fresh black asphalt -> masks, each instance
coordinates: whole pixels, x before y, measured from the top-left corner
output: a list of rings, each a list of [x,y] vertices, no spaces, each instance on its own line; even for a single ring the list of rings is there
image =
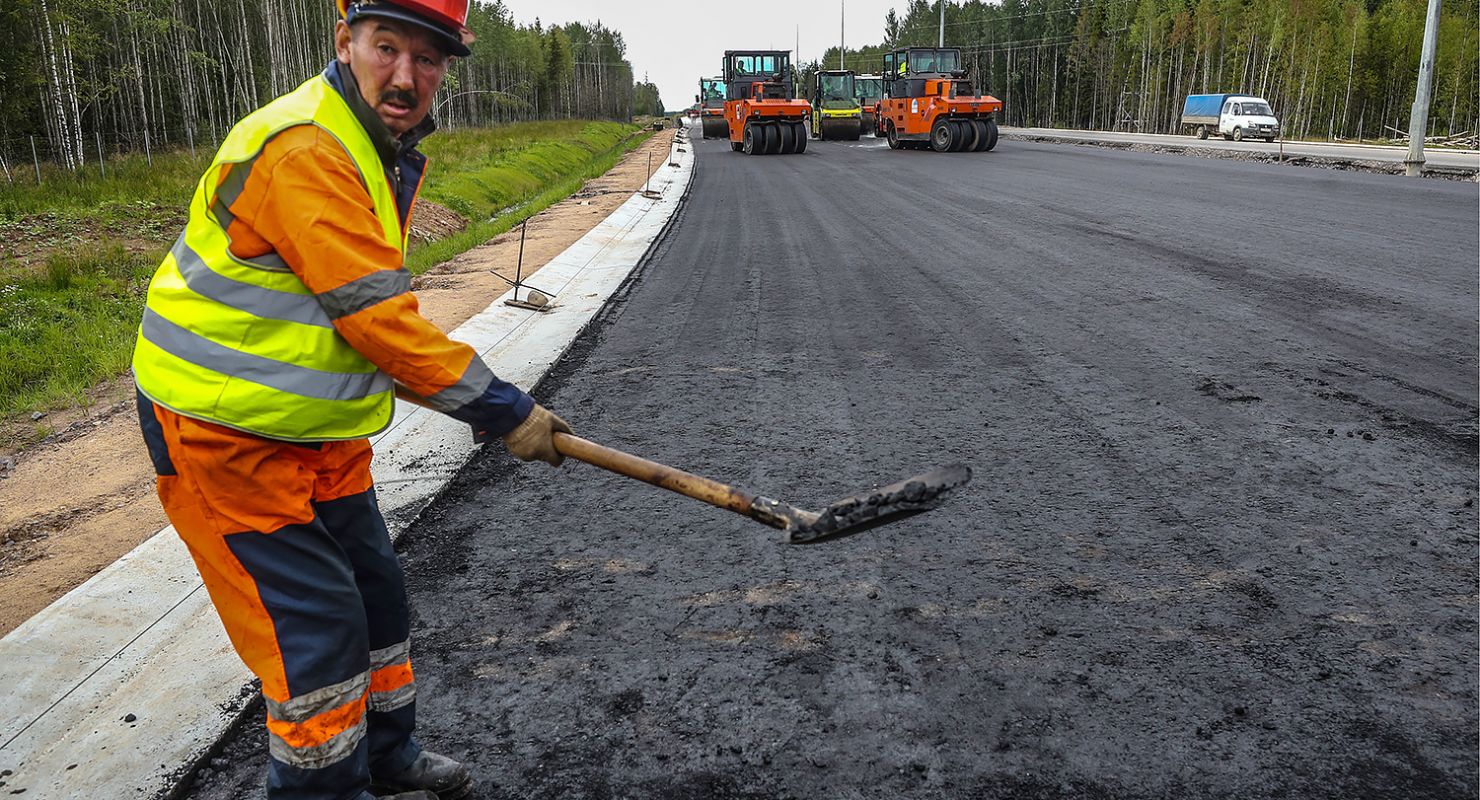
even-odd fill
[[[993,154],[894,152],[870,142],[813,144],[804,156],[747,157],[703,141],[689,203],[640,276],[535,394],[588,437],[808,506],[951,461],[969,462],[977,476],[944,509],[831,544],[790,548],[750,521],[584,466],[517,465],[499,450],[478,458],[400,543],[411,584],[422,740],[476,768],[480,798],[1474,798],[1477,782],[1477,186],[1469,184],[1004,140]],[[254,720],[198,778],[192,798],[259,797],[264,735]]]

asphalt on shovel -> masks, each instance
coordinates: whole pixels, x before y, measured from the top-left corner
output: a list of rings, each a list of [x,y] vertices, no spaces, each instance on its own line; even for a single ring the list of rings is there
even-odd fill
[[[809,544],[856,534],[880,525],[934,509],[942,503],[950,491],[969,482],[972,471],[964,464],[949,465],[870,491],[842,498],[816,513],[767,497],[748,493],[741,489],[602,445],[573,435],[557,432],[552,436],[555,449],[566,457],[730,511],[785,532],[785,543]],[[427,408],[427,401],[399,384],[395,390],[398,398]]]

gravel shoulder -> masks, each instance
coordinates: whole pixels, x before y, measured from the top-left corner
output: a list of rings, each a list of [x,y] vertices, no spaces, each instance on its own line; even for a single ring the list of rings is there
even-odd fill
[[[583,435],[796,502],[813,505],[950,460],[971,463],[977,476],[945,509],[826,546],[787,548],[756,524],[579,465],[526,467],[493,450],[476,460],[400,542],[411,583],[422,740],[478,769],[480,798],[1282,798],[1473,797],[1480,789],[1477,740],[1477,298],[1476,191],[1466,184],[1012,141],[985,155],[892,152],[870,142],[815,144],[804,157],[747,158],[704,142],[688,207],[639,280],[537,392]],[[185,794],[198,799],[261,797],[262,731],[253,721]],[[1198,188],[1208,183],[1278,197],[1278,203],[1229,207]]]
[[[1185,155],[1206,158],[1217,158],[1336,170],[1360,171],[1403,176],[1406,149],[1387,146],[1296,141],[1269,143],[1254,140],[1226,141],[1217,136],[1201,141],[1192,136],[1101,131],[1086,131],[1039,128],[1003,128],[1003,137],[1014,140],[1133,150],[1141,152]],[[1452,180],[1475,181],[1480,170],[1480,152],[1432,147],[1427,149],[1423,177]]]

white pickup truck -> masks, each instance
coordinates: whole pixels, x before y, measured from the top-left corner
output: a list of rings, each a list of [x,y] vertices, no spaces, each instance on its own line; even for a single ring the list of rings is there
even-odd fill
[[[1228,139],[1239,141],[1248,138],[1260,138],[1271,143],[1280,136],[1280,125],[1266,100],[1254,96],[1234,94],[1189,95],[1185,102],[1181,122],[1184,128],[1190,128],[1199,139],[1207,139],[1210,134],[1217,133]]]

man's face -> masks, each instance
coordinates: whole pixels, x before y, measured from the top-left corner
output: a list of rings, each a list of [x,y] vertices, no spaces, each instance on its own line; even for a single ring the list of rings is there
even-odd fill
[[[425,119],[451,60],[439,45],[435,34],[419,26],[392,19],[366,17],[357,20],[353,28],[341,20],[336,29],[336,48],[338,59],[351,68],[364,99],[391,132],[398,137]]]

